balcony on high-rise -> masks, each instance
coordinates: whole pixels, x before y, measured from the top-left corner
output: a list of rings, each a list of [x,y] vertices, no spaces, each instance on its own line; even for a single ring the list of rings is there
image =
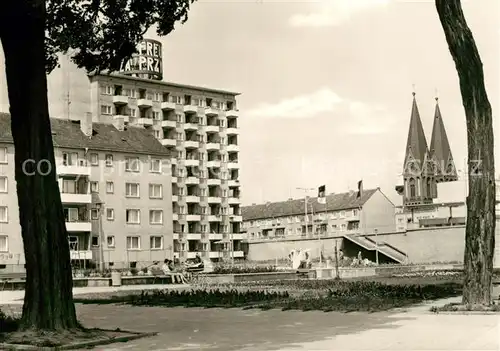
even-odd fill
[[[198,107],[197,106],[193,104],[192,97],[189,95],[185,95],[184,98],[184,105],[183,107],[184,113],[189,114],[196,114],[198,109]]]
[[[198,149],[199,147],[199,142],[200,138],[196,131],[186,131],[186,137],[183,144],[186,149]]]
[[[69,207],[64,205],[64,212],[65,218],[66,228],[69,233],[76,232],[90,232],[92,228],[89,213],[88,205],[79,206],[75,205]]]
[[[184,130],[189,131],[197,131],[199,126],[199,117],[195,115],[191,114],[192,115],[187,115],[186,118],[184,125]]]
[[[237,152],[229,152],[228,155],[228,161],[227,166],[229,170],[234,169],[239,169],[239,165],[238,156]]]
[[[164,128],[171,129],[175,129],[177,126],[177,120],[175,114],[175,113],[168,111],[163,111],[162,113],[162,117],[161,126]]]
[[[152,97],[147,93],[146,89],[139,89],[139,97],[137,100],[137,106],[140,108],[144,109],[151,108],[153,104],[152,99]]]
[[[60,177],[58,180],[62,203],[71,204],[91,204],[90,184],[87,178],[82,178]]]
[[[186,154],[186,158],[184,161],[185,166],[199,166],[200,161],[199,158],[198,153],[194,151],[187,151]]]
[[[122,86],[120,85],[115,85],[114,89],[113,102],[116,105],[120,106],[127,105],[129,100],[129,98],[125,93]]]
[[[164,93],[162,97],[161,108],[162,110],[167,111],[171,111],[175,110],[176,106],[176,104],[172,99],[169,94],[170,93]]]

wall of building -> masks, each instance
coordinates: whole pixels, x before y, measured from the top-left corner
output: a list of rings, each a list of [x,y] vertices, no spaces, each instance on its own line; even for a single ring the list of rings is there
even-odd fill
[[[95,245],[88,248],[91,242],[91,236],[99,236],[99,231],[101,227],[104,241],[103,249],[105,262],[115,262],[115,267],[128,266],[128,262],[148,262],[173,257],[173,241],[171,187],[170,165],[168,160],[163,160],[165,167],[161,168],[168,173],[153,173],[148,170],[151,157],[145,155],[99,152],[90,150],[86,156],[84,150],[55,148],[56,167],[62,164],[64,152],[78,153],[78,160],[89,160],[91,154],[97,154],[99,163],[92,165],[89,161],[90,173],[89,182],[98,182],[98,195],[103,203],[101,225],[98,220],[92,220],[91,232],[68,232],[70,236],[78,237],[81,243],[79,251],[93,250],[93,260],[97,261],[99,257],[99,246]],[[0,145],[8,149],[7,163],[0,163],[0,177],[7,177],[8,191],[0,194],[0,206],[8,207],[8,222],[0,222],[0,236],[8,236],[8,249],[0,251],[0,268],[9,271],[23,270],[24,259],[14,174],[14,149],[12,145]],[[125,172],[125,156],[139,157],[141,166],[139,172]],[[140,224],[126,224],[126,209],[140,209]],[[130,198],[125,196],[125,187],[128,182],[140,184],[139,198]],[[150,224],[149,215],[149,210],[161,210],[163,214],[163,220],[161,224]],[[160,184],[162,188],[162,198],[152,199],[149,195],[149,184]],[[140,236],[140,249],[134,250],[127,249],[127,236]],[[159,236],[163,238],[163,246],[158,249],[150,249],[150,236]],[[105,166],[105,154],[113,154],[114,167]],[[108,208],[114,209],[114,218],[108,220],[106,214]],[[107,245],[107,236],[114,236],[114,247]],[[107,192],[106,182],[113,182],[113,193]],[[62,203],[64,207],[81,207],[86,205],[76,205]],[[88,212],[96,204],[87,204]]]
[[[7,178],[7,192],[0,192],[0,206],[7,206],[7,221],[0,221],[0,236],[7,237],[7,248],[0,248],[0,267],[16,265],[24,265],[23,247],[20,232],[19,213],[16,188],[14,164],[14,146],[11,144],[0,144],[0,148],[7,148],[7,159],[5,163],[0,160],[0,176]]]
[[[380,190],[378,190],[369,198],[363,206],[362,213],[362,229],[368,232],[376,230],[379,232],[391,232],[395,230],[395,218],[394,220],[395,206]]]
[[[425,228],[412,230],[402,233],[396,233],[385,235],[378,235],[378,240],[383,241],[393,246],[406,253],[410,263],[422,263],[463,261],[463,257],[465,240],[465,226],[456,226],[455,227]],[[370,236],[374,239],[374,235]]]
[[[465,226],[456,226],[454,227],[426,228],[399,233],[393,233],[377,235],[379,242],[385,242],[399,249],[407,254],[409,262],[418,264],[422,263],[443,262],[463,262],[465,239]],[[317,257],[319,251],[320,243],[317,239],[292,240],[249,242],[248,260],[263,261],[272,260],[278,258],[283,258],[293,249],[310,249],[313,257]],[[343,237],[332,237],[320,240],[323,248],[325,256],[333,256],[336,240],[339,249],[343,247],[342,243]],[[500,266],[500,220],[497,220],[496,233],[495,266]],[[367,235],[375,240],[375,234]]]
[[[105,263],[113,262],[115,266],[126,265],[130,262],[148,262],[162,260],[168,257],[173,257],[173,236],[171,178],[169,173],[154,173],[149,170],[150,157],[145,155],[113,153],[113,159],[114,167],[109,167],[105,165],[106,152],[89,152],[98,154],[99,165],[91,165],[91,172],[90,181],[97,181],[99,185],[98,195],[103,203],[101,224],[105,244],[103,248]],[[125,157],[140,157],[140,172],[125,171]],[[140,224],[126,224],[126,209],[140,209]],[[139,183],[139,197],[126,197],[126,183]],[[163,214],[162,224],[150,224],[149,210],[161,210]],[[150,198],[149,189],[149,184],[160,184],[162,188],[162,198]],[[127,240],[128,236],[138,236],[140,240],[140,249],[127,249]],[[153,235],[163,237],[163,244],[161,249],[150,248],[150,239]],[[92,235],[99,235],[99,220],[92,220]],[[114,236],[114,247],[107,244],[107,236]],[[113,182],[113,193],[107,193],[107,182]],[[113,209],[114,219],[107,219],[107,209]],[[167,160],[163,160],[165,172],[171,170]],[[98,249],[94,248],[94,252],[98,253]]]
[[[313,260],[319,257],[320,248],[322,248],[324,257],[334,257],[335,248],[335,244],[337,241],[338,249],[341,249],[342,237],[336,237],[332,237],[322,238],[320,242],[318,239],[305,239],[272,241],[248,242],[248,254],[247,259],[251,261],[266,261],[278,259],[283,259],[287,258],[290,252],[295,249],[302,249],[309,250]]]

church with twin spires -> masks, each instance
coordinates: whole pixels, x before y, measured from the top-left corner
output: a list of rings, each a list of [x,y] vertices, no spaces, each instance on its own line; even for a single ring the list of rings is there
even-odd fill
[[[436,102],[430,146],[428,146],[414,93],[413,94],[413,101],[405,156],[403,166],[403,185],[396,186],[396,190],[403,198],[403,207],[416,207],[432,204],[433,200],[437,198],[437,184],[443,182],[450,182],[457,181],[458,177],[443,120],[439,106],[438,98],[436,98]]]

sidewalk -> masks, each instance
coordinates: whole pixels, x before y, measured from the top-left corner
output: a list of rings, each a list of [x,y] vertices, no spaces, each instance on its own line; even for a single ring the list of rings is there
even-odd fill
[[[459,301],[459,298],[442,300],[394,312],[368,313],[304,312],[298,311],[222,309],[143,307],[134,307],[118,305],[78,305],[79,315],[84,324],[95,327],[117,327],[139,331],[154,331],[159,332],[158,336],[138,340],[123,344],[111,345],[100,350],[159,350],[172,351],[176,350],[251,351],[401,351],[441,350],[498,351],[500,346],[500,315],[455,315],[433,314],[428,310],[432,305],[441,306],[447,303]]]
[[[287,346],[279,349],[285,351],[328,351],[332,350],[341,351],[360,351],[368,350],[377,351],[381,350],[392,351],[448,350],[453,351],[464,350],[477,351],[475,350],[496,351],[500,350],[500,314],[436,314],[429,312],[430,306],[441,306],[450,302],[459,302],[462,298],[454,298],[436,301],[420,306],[412,307],[405,312],[401,311],[391,316],[393,322],[382,328],[372,328],[359,333],[340,335],[323,340]],[[252,349],[243,349],[247,351]]]
[[[152,290],[161,289],[169,289],[182,288],[189,287],[189,285],[173,284],[158,284],[154,285],[129,285],[117,287],[83,287],[73,288],[73,295],[75,296],[83,294],[100,293],[104,293],[122,291]],[[16,290],[14,291],[0,291],[0,305],[13,304],[23,304],[24,294],[24,290]]]
[[[459,297],[430,302],[422,305],[380,313],[347,313],[310,311],[306,312],[299,311],[223,309],[145,307],[123,305],[76,305],[79,318],[87,327],[116,328],[141,332],[159,332],[156,336],[100,348],[107,351],[122,350],[193,351],[197,350],[228,351],[405,351],[441,350],[459,351],[500,351],[500,314],[469,315],[455,314],[434,314],[429,311],[431,306],[441,306],[447,303],[460,301]],[[138,289],[133,286],[115,288],[75,288],[75,295],[96,292],[128,290]],[[150,289],[184,287],[171,285],[139,286],[140,289]],[[17,296],[21,299],[23,292],[19,291]]]

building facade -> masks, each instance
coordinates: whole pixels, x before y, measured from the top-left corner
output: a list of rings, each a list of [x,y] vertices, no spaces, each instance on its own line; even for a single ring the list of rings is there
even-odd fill
[[[326,204],[320,204],[316,198],[307,198],[308,215],[305,214],[305,199],[290,199],[286,201],[247,206],[242,208],[244,228],[248,241],[273,240],[285,240],[301,238],[316,238],[323,236],[341,236],[351,234],[362,234],[376,230],[381,232],[393,231],[395,226],[394,217],[394,205],[378,188],[364,190],[360,193],[355,192],[347,193],[333,194],[326,196]]]
[[[114,124],[92,123],[91,116],[87,116],[80,121],[51,119],[57,174],[66,221],[71,258],[77,265],[89,266],[103,262],[105,267],[139,267],[173,256],[173,240],[170,163],[169,152],[147,131],[141,128],[126,127],[117,120]],[[0,113],[0,270],[24,270],[24,258],[14,174],[14,147],[10,131],[10,115]]]
[[[90,110],[94,121],[109,123],[119,120],[127,126],[138,126],[155,136],[172,156],[172,177],[171,182],[174,237],[173,251],[175,256],[183,260],[193,258],[199,253],[205,258],[217,261],[222,259],[243,258],[243,253],[240,247],[242,236],[240,229],[242,218],[240,208],[239,158],[238,129],[239,112],[236,105],[236,93],[177,84],[122,75],[90,75]]]

